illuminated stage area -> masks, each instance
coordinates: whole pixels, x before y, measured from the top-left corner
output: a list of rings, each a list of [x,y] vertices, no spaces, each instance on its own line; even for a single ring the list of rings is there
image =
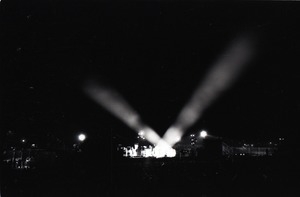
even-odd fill
[[[138,146],[138,144],[136,144],[132,147],[128,146],[129,147],[123,147],[119,148],[123,151],[123,155],[124,157],[139,158],[145,158],[152,157],[157,158],[164,157],[160,154],[160,150],[156,147],[152,147],[151,145],[147,146]],[[164,150],[166,153],[165,157],[175,157],[176,155],[176,150],[172,148],[168,149],[170,150]]]
[[[160,146],[154,146],[142,140],[139,141],[132,146],[123,146],[119,145],[117,148],[118,155],[125,158],[193,158],[204,161],[208,159],[215,159],[222,160],[223,158],[244,157],[270,157],[276,155],[281,151],[281,147],[285,144],[283,138],[279,138],[275,140],[271,141],[262,141],[254,143],[245,143],[244,140],[234,141],[226,139],[219,138],[208,136],[206,131],[202,131],[199,135],[195,134],[191,134],[184,137],[179,141],[171,148],[167,146],[165,147],[170,149],[159,150]],[[137,139],[143,139],[139,135]]]

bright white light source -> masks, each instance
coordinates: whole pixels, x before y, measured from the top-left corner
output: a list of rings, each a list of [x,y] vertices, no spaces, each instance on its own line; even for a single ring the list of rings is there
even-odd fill
[[[200,133],[200,137],[203,138],[205,138],[207,136],[207,132],[205,131],[201,131]]]
[[[162,140],[161,140],[154,149],[154,157],[158,158],[167,157],[175,157],[176,155],[176,150],[172,148],[169,144]]]
[[[22,139],[21,142],[24,143],[27,141],[24,139]]]
[[[81,142],[85,140],[86,139],[86,135],[85,134],[82,134],[78,135],[79,142],[80,140]]]
[[[147,148],[145,149],[143,155],[144,153],[144,157],[151,157],[152,155],[152,149],[151,148]]]
[[[175,157],[176,155],[176,150],[172,148],[168,149],[166,156],[169,157]]]
[[[138,134],[140,137],[144,137],[145,133],[142,129]]]

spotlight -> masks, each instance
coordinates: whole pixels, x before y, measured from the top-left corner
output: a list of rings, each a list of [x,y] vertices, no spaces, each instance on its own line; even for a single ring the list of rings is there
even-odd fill
[[[139,136],[144,139],[144,138],[153,144],[157,144],[161,139],[161,138],[152,128],[147,125],[141,120],[140,116],[119,93],[111,88],[103,86],[93,81],[89,81],[84,88],[85,91],[89,97],[90,97],[99,104],[105,109],[119,119],[129,127],[138,133]]]
[[[164,140],[168,142],[172,147],[174,144],[174,137],[182,137],[186,130],[192,126],[202,115],[207,108],[226,90],[231,87],[233,83],[245,68],[246,64],[251,58],[253,54],[253,48],[252,44],[253,40],[249,37],[241,37],[233,42],[233,44],[225,53],[221,58],[212,68],[206,76],[203,81],[198,87],[195,91],[188,103],[184,106],[182,110],[179,114],[174,124],[168,129],[163,137]]]
[[[207,132],[205,131],[201,131],[200,134],[201,139],[202,138],[206,138],[207,134]]]
[[[81,143],[82,142],[86,139],[86,135],[84,134],[80,134],[78,135],[78,139]]]

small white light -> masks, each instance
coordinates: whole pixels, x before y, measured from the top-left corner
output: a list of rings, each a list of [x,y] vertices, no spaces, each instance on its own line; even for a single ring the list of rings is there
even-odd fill
[[[87,137],[83,134],[80,134],[78,137],[79,141],[84,141],[86,138]]]
[[[140,136],[144,136],[145,134],[146,133],[142,130],[137,134]]]
[[[24,143],[27,141],[24,139],[22,139],[21,142]]]
[[[207,132],[205,131],[201,131],[200,133],[200,137],[203,138],[205,138],[207,136]]]

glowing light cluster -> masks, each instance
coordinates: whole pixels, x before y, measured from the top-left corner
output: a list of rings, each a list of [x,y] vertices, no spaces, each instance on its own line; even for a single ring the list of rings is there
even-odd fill
[[[150,157],[160,158],[165,157],[175,157],[176,155],[176,150],[167,145],[166,143],[162,144],[162,142],[161,141],[160,145],[154,147],[150,145],[151,146],[139,146],[138,144],[134,144],[134,146],[130,147],[123,147],[121,148],[124,152],[123,156],[126,157],[136,158],[145,157],[145,158]]]
[[[176,152],[175,149],[174,149],[166,142],[162,140],[161,140],[154,149],[154,157],[158,158],[165,157],[174,157],[176,156]]]

